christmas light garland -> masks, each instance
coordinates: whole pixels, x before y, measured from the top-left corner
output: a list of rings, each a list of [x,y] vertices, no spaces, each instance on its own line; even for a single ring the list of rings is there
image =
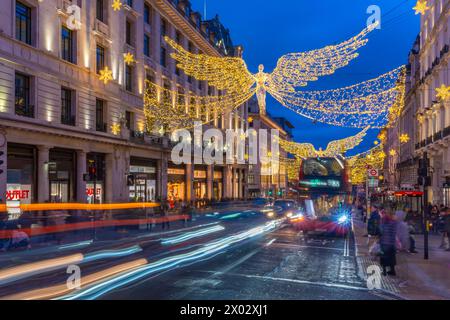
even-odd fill
[[[347,158],[348,166],[350,170],[350,180],[353,185],[365,183],[367,179],[367,172],[369,168],[379,169],[383,168],[386,155],[383,149],[383,144],[381,144],[363,153]]]
[[[189,129],[194,127],[194,122],[200,122],[204,124],[210,123],[220,116],[228,113],[237,108],[250,98],[254,93],[253,91],[241,93],[230,94],[223,96],[219,95],[215,96],[204,96],[190,95],[167,89],[147,80],[146,83],[146,88],[144,96],[144,112],[146,119],[147,131],[163,128],[164,131],[182,129]]]
[[[328,144],[327,148],[323,151],[322,149],[316,150],[312,144],[308,143],[298,143],[281,139],[279,139],[279,144],[285,151],[294,155],[298,158],[323,157],[333,157],[346,154],[344,153],[349,150],[353,149],[361,143],[369,128],[369,126],[354,136],[348,137],[343,139],[332,141]]]
[[[278,60],[277,66],[271,74],[264,73],[264,66],[260,66],[258,73],[254,74],[250,73],[244,60],[236,57],[215,57],[202,54],[195,54],[188,51],[168,37],[163,38],[173,49],[171,56],[177,63],[177,67],[183,70],[186,75],[191,76],[201,81],[207,81],[209,85],[224,91],[226,95],[244,95],[252,90],[257,94],[261,112],[265,113],[265,100],[267,91],[277,97],[283,97],[287,94],[295,94],[297,87],[306,86],[308,81],[316,81],[318,77],[332,74],[337,69],[345,66],[358,56],[357,50],[367,43],[366,35],[375,29],[378,23],[374,23],[352,38],[339,44],[301,53],[292,53],[285,55]]]
[[[404,65],[377,78],[351,86],[334,90],[316,91],[299,91],[293,94],[281,94],[269,88],[269,92],[284,106],[301,115],[316,121],[341,126],[362,128],[368,126],[378,128],[392,125],[400,114],[403,107],[406,75]]]

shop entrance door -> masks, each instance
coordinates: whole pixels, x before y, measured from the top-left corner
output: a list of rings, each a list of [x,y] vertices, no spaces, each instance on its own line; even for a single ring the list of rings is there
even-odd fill
[[[65,203],[69,202],[68,195],[69,197],[69,190],[70,184],[69,180],[51,180],[50,183],[50,201],[53,203]]]

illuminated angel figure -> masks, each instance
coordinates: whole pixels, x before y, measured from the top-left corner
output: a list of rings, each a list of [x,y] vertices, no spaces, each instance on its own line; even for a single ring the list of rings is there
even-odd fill
[[[357,50],[367,43],[366,35],[376,28],[378,22],[364,29],[361,33],[342,43],[310,51],[298,53],[291,53],[283,56],[279,59],[276,67],[271,74],[264,73],[264,66],[260,64],[258,73],[254,74],[250,73],[244,60],[237,57],[216,57],[203,54],[194,54],[189,52],[169,38],[165,37],[166,42],[175,50],[171,55],[177,62],[177,66],[187,74],[201,81],[207,81],[209,85],[224,91],[226,95],[242,95],[251,91],[257,95],[260,111],[263,115],[266,111],[266,92],[268,92],[278,100],[283,101],[286,94],[295,94],[296,88],[305,86],[311,81],[316,81],[319,77],[333,74],[336,70],[345,66],[358,56]]]
[[[323,149],[316,150],[312,144],[308,143],[298,143],[284,140],[280,139],[279,142],[280,145],[285,151],[294,155],[298,158],[323,157],[333,157],[343,155],[348,151],[354,148],[360,144],[367,133],[369,126],[354,136],[348,137],[343,139],[332,141],[328,144],[326,150],[321,150]]]

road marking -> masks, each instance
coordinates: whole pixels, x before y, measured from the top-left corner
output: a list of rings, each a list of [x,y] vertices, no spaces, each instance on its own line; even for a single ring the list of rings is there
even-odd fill
[[[346,289],[356,290],[363,291],[369,291],[367,288],[363,287],[359,287],[341,284],[330,283],[322,282],[318,282],[305,280],[291,279],[283,278],[279,278],[267,276],[250,275],[242,274],[228,273],[228,275],[240,277],[267,280],[292,283],[312,285],[322,286],[335,288]],[[212,272],[211,271],[205,271],[203,272],[210,273]],[[216,274],[218,273],[217,271]]]
[[[271,240],[264,246],[268,247],[272,245],[276,240],[276,238],[275,238]]]
[[[290,244],[282,243],[275,243],[274,246],[281,247],[283,247],[295,249],[307,248],[318,249],[328,250],[339,251],[343,251],[344,249],[339,248],[323,247],[319,246],[301,245]]]
[[[259,248],[255,250],[254,250],[235,262],[223,268],[222,271],[218,271],[213,274],[213,277],[223,274],[228,273],[228,272],[252,257],[262,249]]]
[[[347,235],[344,242],[344,257],[350,257],[350,245],[349,236]]]

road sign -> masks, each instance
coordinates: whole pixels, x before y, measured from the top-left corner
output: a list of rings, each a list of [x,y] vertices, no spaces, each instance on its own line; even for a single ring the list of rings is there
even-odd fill
[[[371,177],[377,177],[377,178],[379,177],[379,173],[378,170],[374,169],[370,169],[369,171],[368,169],[368,176]]]

